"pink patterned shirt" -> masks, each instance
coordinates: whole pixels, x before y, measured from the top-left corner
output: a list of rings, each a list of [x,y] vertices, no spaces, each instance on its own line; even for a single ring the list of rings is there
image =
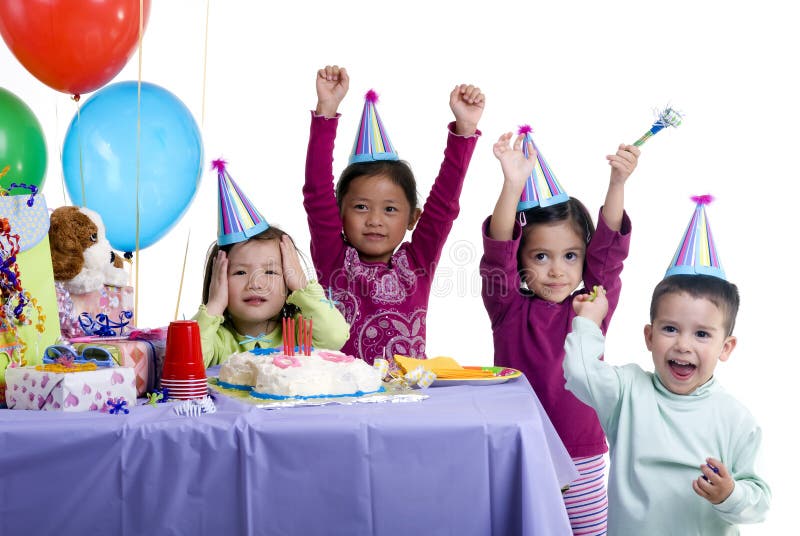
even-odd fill
[[[388,356],[391,368],[395,367],[392,357],[395,353],[420,358],[425,358],[426,318],[431,283],[446,239],[459,210],[458,201],[466,172],[480,132],[468,137],[457,136],[450,127],[443,162],[410,241],[401,244],[388,263],[362,262],[356,250],[343,240],[342,224],[333,186],[333,151],[338,119],[312,115],[312,119],[306,165],[306,180],[303,191],[311,238],[311,255],[317,271],[320,284],[331,291],[334,302],[350,325],[350,336],[342,351],[361,358],[371,364],[376,357]]]

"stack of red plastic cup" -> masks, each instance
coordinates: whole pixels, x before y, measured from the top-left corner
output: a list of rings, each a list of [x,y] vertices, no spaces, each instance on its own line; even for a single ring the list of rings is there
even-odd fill
[[[188,400],[201,398],[207,395],[207,378],[203,358],[198,325],[196,321],[184,321],[171,321],[168,329],[163,370],[161,380],[161,387],[169,389],[169,398]]]

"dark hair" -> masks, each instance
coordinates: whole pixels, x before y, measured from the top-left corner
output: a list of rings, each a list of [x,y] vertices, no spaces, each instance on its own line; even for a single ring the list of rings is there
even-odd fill
[[[353,180],[364,176],[368,177],[382,175],[386,176],[402,189],[410,205],[412,217],[418,206],[416,180],[408,163],[402,160],[382,160],[378,161],[354,163],[347,166],[342,173],[336,185],[336,197],[338,206],[341,212],[343,198],[347,193]]]
[[[736,285],[717,277],[706,275],[699,275],[682,274],[670,276],[664,279],[655,287],[651,301],[650,310],[650,323],[654,321],[657,310],[661,300],[666,294],[674,294],[685,293],[695,298],[702,298],[708,300],[721,310],[725,318],[726,336],[730,336],[733,332],[740,301],[738,290]]]
[[[209,296],[209,290],[211,281],[213,264],[219,250],[223,250],[227,255],[235,245],[245,243],[243,242],[238,242],[221,246],[215,241],[209,248],[207,253],[202,294],[202,303],[207,304]],[[276,226],[272,225],[260,233],[249,238],[248,240],[276,240],[280,241],[281,237],[289,234]],[[294,240],[289,236],[290,239],[294,245]],[[302,256],[298,250],[298,253]]]
[[[523,248],[530,230],[536,225],[568,221],[578,235],[584,239],[584,245],[588,245],[595,231],[595,227],[588,211],[581,201],[571,196],[568,201],[545,207],[537,206],[518,213],[518,217],[524,218],[525,224],[522,229],[522,234],[517,259],[518,269],[521,275],[523,270],[522,259]]]

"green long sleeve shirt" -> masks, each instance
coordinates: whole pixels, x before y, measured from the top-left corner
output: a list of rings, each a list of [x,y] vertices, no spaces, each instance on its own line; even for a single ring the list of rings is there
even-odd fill
[[[220,315],[208,315],[205,305],[201,305],[193,319],[198,322],[205,366],[209,367],[223,363],[234,353],[252,350],[256,347],[267,348],[281,347],[283,343],[282,327],[280,322],[273,331],[255,340],[240,334]],[[338,350],[344,345],[349,335],[349,326],[340,312],[325,296],[323,288],[316,281],[311,281],[305,288],[292,292],[286,302],[298,306],[301,310],[304,318],[313,320],[312,344],[317,348]]]
[[[598,359],[604,353],[604,337],[595,323],[585,318],[576,317],[565,344],[564,374],[567,388],[579,399],[595,409],[608,439],[611,455],[608,526],[608,535],[739,535],[737,524],[762,522],[770,504],[771,490],[756,472],[755,465],[761,441],[761,430],[747,409],[724,390],[714,378],[689,395],[677,395],[667,390],[657,376],[633,364],[617,367]],[[714,505],[694,492],[691,483],[701,475],[699,467],[709,456],[725,463],[736,482],[732,494],[720,504]]]

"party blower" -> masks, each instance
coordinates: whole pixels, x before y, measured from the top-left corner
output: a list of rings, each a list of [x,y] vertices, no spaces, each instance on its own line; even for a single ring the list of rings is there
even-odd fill
[[[678,127],[682,122],[682,117],[681,113],[670,107],[668,107],[657,113],[657,118],[649,130],[642,135],[642,136],[632,144],[637,147],[643,145],[646,141],[666,127]]]
[[[161,381],[161,387],[168,389],[170,398],[188,400],[202,398],[207,395],[207,379],[203,360],[199,326],[196,321],[186,320],[171,322],[168,328],[164,364]]]

